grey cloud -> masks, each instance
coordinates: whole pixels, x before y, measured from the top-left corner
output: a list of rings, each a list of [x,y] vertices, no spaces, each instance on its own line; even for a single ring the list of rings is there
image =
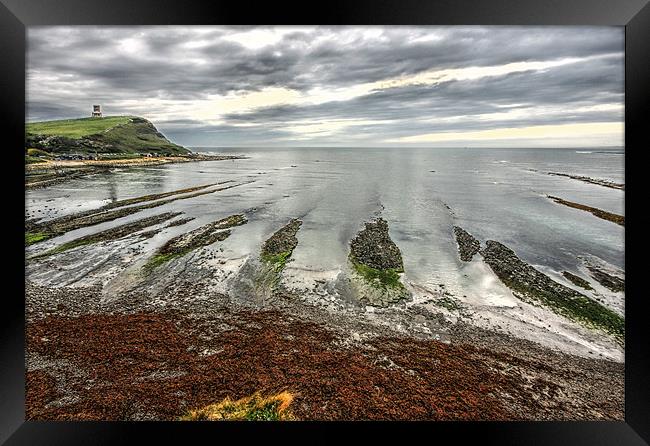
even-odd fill
[[[293,134],[283,129],[295,123],[348,119],[391,122],[348,127],[348,136],[355,132],[374,133],[375,141],[420,133],[428,129],[473,130],[506,125],[527,125],[564,122],[594,122],[598,120],[623,120],[618,111],[574,112],[578,107],[623,103],[623,31],[618,27],[381,27],[315,27],[309,30],[282,28],[286,33],[276,43],[251,49],[227,38],[253,27],[111,27],[81,26],[77,27],[33,27],[28,29],[28,120],[39,120],[86,116],[90,102],[98,101],[114,111],[126,100],[157,98],[166,102],[204,100],[208,95],[282,87],[306,92],[314,88],[340,88],[438,69],[499,65],[516,62],[557,60],[564,58],[592,58],[546,70],[515,73],[502,76],[378,90],[354,99],[313,105],[282,105],[222,116],[226,124],[217,126],[181,115],[158,123],[161,130],[185,144],[207,144],[211,140],[244,145],[248,142],[287,142]],[[528,107],[558,107],[563,111],[551,116],[485,122],[478,115],[503,111],[518,104]],[[134,39],[140,44],[131,51],[122,45],[125,39]],[[421,119],[440,120],[440,125],[422,124]],[[449,124],[449,118],[462,117],[457,123]],[[121,109],[119,113],[133,113],[135,109]]]
[[[280,106],[263,108],[252,112],[225,115],[227,120],[233,122],[283,122],[287,120],[321,120],[341,118],[400,120],[410,120],[419,118],[465,116],[469,122],[474,115],[504,111],[500,106],[510,106],[515,103],[533,106],[557,106],[566,105],[567,109],[604,103],[622,103],[622,71],[617,64],[606,60],[593,64],[578,64],[550,69],[544,72],[524,72],[470,81],[457,81],[445,82],[438,85],[413,85],[405,87],[386,89],[348,101],[334,102],[311,106]]]

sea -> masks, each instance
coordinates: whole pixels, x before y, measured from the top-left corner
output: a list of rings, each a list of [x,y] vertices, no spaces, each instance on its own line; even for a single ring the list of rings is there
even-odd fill
[[[565,177],[549,175],[549,171],[625,183],[623,148],[540,149],[518,148],[372,148],[352,147],[320,148],[220,148],[199,147],[192,150],[211,154],[242,155],[245,159],[185,163],[123,169],[79,178],[43,189],[26,191],[26,218],[47,219],[102,206],[113,201],[222,181],[234,181],[237,187],[149,209],[115,221],[75,230],[51,241],[56,244],[140,218],[172,210],[196,218],[184,226],[167,228],[148,242],[147,249],[152,250],[174,236],[233,214],[245,213],[250,222],[233,230],[230,237],[218,245],[222,257],[237,259],[258,254],[263,241],[294,217],[304,221],[286,274],[296,276],[337,272],[346,267],[350,241],[366,223],[380,216],[388,222],[391,237],[401,251],[404,263],[404,280],[430,290],[444,283],[459,294],[483,293],[480,276],[469,277],[459,258],[452,226],[460,226],[481,241],[496,240],[511,248],[520,258],[562,282],[561,271],[569,271],[584,276],[584,261],[600,264],[624,274],[624,228],[586,212],[555,203],[546,196],[550,195],[623,215],[625,192]]]

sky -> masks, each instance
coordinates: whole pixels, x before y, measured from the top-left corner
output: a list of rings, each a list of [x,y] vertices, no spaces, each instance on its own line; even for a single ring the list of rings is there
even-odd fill
[[[624,29],[620,27],[487,27],[335,26],[324,27],[160,26],[152,27],[60,26],[28,28],[27,75],[27,122],[90,116],[92,104],[101,104],[105,115],[136,115],[149,119],[172,141],[190,147],[384,146],[397,147],[575,147],[624,146]]]

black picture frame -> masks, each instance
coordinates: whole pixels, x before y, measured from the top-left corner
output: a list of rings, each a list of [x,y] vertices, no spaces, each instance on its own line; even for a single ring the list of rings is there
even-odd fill
[[[650,443],[650,386],[645,382],[650,377],[646,296],[642,291],[645,262],[639,259],[648,251],[648,242],[641,230],[650,226],[642,204],[648,201],[644,188],[644,151],[650,150],[646,128],[650,113],[650,6],[647,0],[460,0],[432,1],[402,0],[332,1],[315,4],[283,4],[279,2],[263,2],[253,5],[247,2],[144,0],[0,0],[0,121],[3,125],[3,161],[11,164],[3,170],[4,193],[12,203],[6,212],[4,281],[0,329],[0,441],[8,445],[140,444],[166,441],[189,443],[199,435],[207,435],[210,442],[226,441],[224,435],[237,435],[240,442],[251,433],[285,441],[294,439],[308,443],[330,443],[357,430],[364,442],[392,437],[403,441],[462,442],[468,436],[484,444],[515,445],[577,444],[600,445],[618,444],[640,445]],[[543,25],[625,25],[625,149],[626,281],[625,422],[607,422],[355,423],[183,423],[41,422],[25,421],[24,402],[24,264],[17,260],[25,257],[21,238],[24,210],[23,151],[18,149],[24,144],[26,27],[37,25],[81,25],[252,24],[320,24]]]

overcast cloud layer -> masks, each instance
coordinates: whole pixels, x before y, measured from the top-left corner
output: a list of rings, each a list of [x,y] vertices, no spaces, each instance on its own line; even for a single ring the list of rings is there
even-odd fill
[[[542,146],[546,147],[623,146],[624,38],[622,27],[213,27],[30,27],[28,33],[27,109],[29,121],[89,116],[92,104],[101,104],[106,115],[133,114],[150,119],[170,139],[187,146]]]

